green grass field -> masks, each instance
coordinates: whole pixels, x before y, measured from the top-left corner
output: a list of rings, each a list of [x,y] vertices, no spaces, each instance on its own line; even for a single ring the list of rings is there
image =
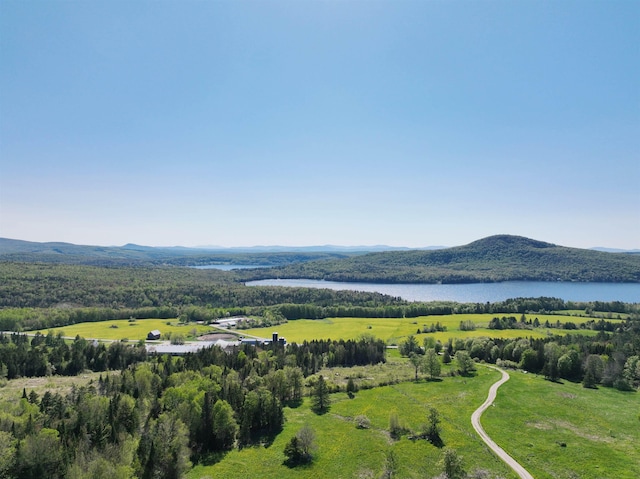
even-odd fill
[[[569,382],[553,383],[545,380],[540,376],[510,371],[511,379],[500,388],[494,407],[488,409],[483,416],[482,423],[487,433],[537,479],[635,479],[640,477],[640,397],[637,392],[622,392],[611,388],[585,389],[579,384]]]
[[[87,339],[118,340],[127,339],[133,341],[141,340],[146,338],[149,331],[157,329],[164,335],[168,333],[177,334],[181,334],[187,339],[193,339],[195,336],[213,332],[212,327],[205,325],[200,325],[191,323],[186,325],[178,323],[176,319],[171,320],[163,319],[141,319],[131,322],[128,320],[115,320],[99,322],[90,322],[80,323],[59,328],[51,328],[55,335],[61,332],[63,336],[70,337],[80,336]],[[49,330],[40,330],[39,332],[46,335]],[[34,333],[38,331],[33,331],[29,333]]]
[[[487,314],[469,314],[467,315],[438,315],[413,318],[330,318],[319,320],[296,320],[270,328],[259,328],[237,331],[238,334],[246,334],[261,337],[270,337],[272,331],[276,331],[290,342],[300,342],[313,339],[354,339],[363,333],[369,333],[392,344],[397,344],[423,327],[438,322],[447,327],[447,331],[419,335],[419,338],[432,337],[443,342],[451,338],[464,338],[485,336],[500,338],[531,337],[544,337],[550,334],[597,334],[589,330],[572,330],[537,328],[530,330],[492,330],[485,327],[495,315]],[[206,333],[215,332],[210,326],[190,323],[186,325],[178,323],[177,319],[140,319],[135,321],[125,320],[114,320],[99,322],[88,322],[51,329],[57,335],[60,331],[64,336],[73,338],[77,335],[87,339],[118,340],[127,339],[133,341],[145,339],[149,331],[157,329],[163,334],[181,334],[189,340]],[[562,315],[530,315],[530,319],[537,317],[542,324],[548,320],[551,323],[570,321],[579,324],[591,318]],[[472,331],[459,331],[460,321],[473,321],[478,329]],[[46,335],[49,330],[38,331]]]
[[[536,328],[529,330],[488,330],[487,325],[494,316],[504,316],[491,314],[462,314],[460,315],[438,315],[413,318],[329,318],[318,320],[293,320],[269,329],[268,331],[275,330],[290,342],[298,342],[315,339],[354,339],[364,333],[369,333],[392,344],[397,344],[412,334],[416,334],[418,329],[438,322],[447,327],[447,331],[419,335],[418,338],[432,337],[443,342],[451,338],[464,338],[485,336],[499,338],[531,337],[538,338],[545,337],[549,334],[597,334],[593,330],[569,330],[550,328]],[[543,325],[547,320],[554,325],[557,321],[581,324],[591,318],[562,315],[529,315],[527,319],[537,318]],[[459,326],[461,321],[473,321],[477,328],[473,331],[460,331]],[[242,331],[248,334],[262,337],[267,334],[265,328],[256,328]],[[520,315],[515,315],[518,320]]]
[[[218,464],[207,466],[197,465],[187,477],[193,479],[222,477],[229,478],[253,477],[257,474],[264,478],[312,478],[321,477],[344,478],[379,478],[384,471],[387,455],[391,452],[396,458],[397,468],[392,477],[405,478],[427,478],[437,476],[442,470],[438,463],[443,451],[424,440],[411,440],[404,436],[398,441],[392,440],[388,433],[390,412],[395,409],[401,422],[406,428],[417,431],[426,420],[429,407],[435,407],[442,416],[442,438],[446,446],[454,447],[463,458],[467,470],[484,469],[495,475],[509,479],[516,477],[499,460],[489,453],[470,425],[470,415],[484,400],[490,385],[501,376],[495,371],[483,367],[476,378],[444,378],[441,382],[407,382],[358,392],[353,400],[344,393],[332,394],[332,406],[329,413],[319,416],[310,411],[308,401],[298,408],[285,408],[286,421],[284,429],[269,447],[260,446],[231,451]],[[283,450],[287,442],[306,423],[316,431],[318,448],[315,461],[309,466],[290,468],[283,464],[285,458]],[[353,417],[365,414],[371,420],[371,428],[367,430],[356,429]],[[340,375],[350,374],[347,368]],[[337,370],[322,372],[331,374]]]
[[[235,478],[250,477],[255,468],[260,468],[260,476],[267,478],[313,478],[317,477],[358,478],[376,478],[382,475],[388,455],[391,451],[398,463],[393,478],[433,478],[442,472],[440,464],[441,450],[423,440],[410,440],[406,435],[396,442],[388,434],[389,414],[396,411],[401,422],[408,430],[418,431],[425,419],[429,407],[436,407],[442,418],[442,438],[446,446],[454,448],[462,458],[467,471],[486,470],[494,477],[515,478],[515,474],[493,455],[474,432],[470,423],[470,415],[485,399],[489,386],[500,377],[496,371],[479,366],[478,376],[472,378],[446,377],[440,382],[406,382],[358,392],[353,400],[344,393],[333,394],[331,411],[320,417],[311,412],[307,401],[297,409],[285,408],[285,428],[268,447],[258,446],[232,451],[215,465],[197,465],[187,477],[194,479],[222,477]],[[552,383],[538,376],[510,371],[511,379],[501,387],[495,405],[483,414],[482,424],[493,439],[538,479],[634,479],[640,476],[640,401],[637,393],[626,393],[611,389],[588,390],[574,383]],[[315,430],[319,447],[315,461],[311,465],[292,469],[284,465],[284,445],[306,423]],[[350,369],[323,370],[324,375],[335,382],[352,374]],[[357,430],[352,419],[362,413],[371,420],[371,430]]]

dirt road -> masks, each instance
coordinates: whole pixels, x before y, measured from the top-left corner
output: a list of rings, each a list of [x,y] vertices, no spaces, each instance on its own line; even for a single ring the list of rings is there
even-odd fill
[[[472,415],[471,420],[472,425],[482,439],[495,453],[502,460],[518,474],[521,479],[534,479],[533,476],[491,439],[481,426],[480,422],[480,418],[483,412],[492,404],[496,397],[497,391],[500,386],[509,380],[510,376],[503,370],[496,367],[488,366],[501,372],[503,377],[491,386],[487,399]]]

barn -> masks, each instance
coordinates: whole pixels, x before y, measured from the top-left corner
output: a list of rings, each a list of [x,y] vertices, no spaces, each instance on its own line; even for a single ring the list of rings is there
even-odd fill
[[[159,340],[161,336],[161,332],[158,330],[153,330],[149,332],[147,336],[147,340]]]

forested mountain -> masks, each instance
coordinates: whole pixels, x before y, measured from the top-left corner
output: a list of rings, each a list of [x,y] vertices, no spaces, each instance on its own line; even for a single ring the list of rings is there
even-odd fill
[[[291,248],[287,251],[279,247],[267,248],[221,248],[216,250],[204,248],[168,247],[153,247],[130,244],[122,246],[95,246],[56,242],[39,243],[5,238],[0,238],[0,261],[36,262],[106,266],[139,265],[163,265],[192,266],[217,264],[222,265],[230,264],[241,265],[275,266],[315,260],[343,258],[362,253],[352,249],[329,248],[321,249]]]
[[[365,253],[352,251],[307,251],[294,248],[290,251],[237,252],[177,247],[163,248],[140,246],[131,244],[119,247],[85,246],[66,243],[37,243],[0,238],[0,261],[6,262],[75,264],[114,267],[129,266],[143,267],[166,266],[191,266],[213,264],[255,265],[263,268],[235,272],[233,276],[237,281],[271,278],[296,278],[353,281],[411,283],[461,283],[518,280],[602,282],[640,282],[640,254],[607,252],[566,247],[517,236],[498,235],[482,239],[463,246],[431,250],[401,250]]]
[[[600,282],[640,282],[640,255],[613,253],[566,247],[517,236],[499,235],[482,239],[463,246],[431,251],[416,250],[373,253],[336,260],[316,261],[268,269],[238,272],[237,275],[245,280],[272,278],[298,278],[349,281],[412,283],[455,283],[490,282],[516,280]]]

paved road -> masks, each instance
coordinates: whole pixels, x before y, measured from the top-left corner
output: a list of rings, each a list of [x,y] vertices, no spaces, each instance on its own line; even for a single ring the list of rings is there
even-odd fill
[[[496,454],[502,460],[518,474],[521,479],[534,479],[533,476],[491,439],[481,426],[480,422],[480,418],[483,412],[492,404],[496,397],[497,391],[500,386],[509,380],[510,376],[503,370],[496,367],[488,366],[501,372],[503,377],[491,386],[487,399],[472,415],[471,420],[472,425],[482,439]]]

